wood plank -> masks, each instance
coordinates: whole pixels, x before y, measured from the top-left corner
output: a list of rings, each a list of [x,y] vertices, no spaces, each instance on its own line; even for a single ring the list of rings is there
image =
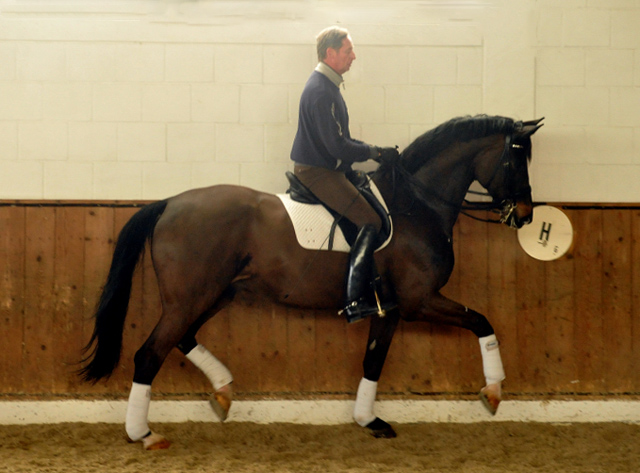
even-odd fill
[[[257,313],[257,322],[261,336],[260,347],[260,356],[256,368],[261,372],[260,383],[260,392],[285,392],[289,390],[287,383],[287,362],[289,358],[287,339],[287,310],[274,304],[265,304],[264,308]]]
[[[315,342],[316,352],[313,369],[316,373],[316,389],[320,392],[354,392],[353,384],[348,371],[344,367],[348,347],[347,332],[347,325],[341,317],[334,312],[318,311],[316,315],[316,338]]]
[[[640,342],[638,342],[638,334],[640,334],[640,210],[635,209],[630,211],[632,237],[631,258],[631,314],[632,324],[630,336],[633,337],[631,341],[633,350],[632,359],[636,360],[640,359]],[[640,391],[640,363],[631,363],[630,372],[630,389],[634,392]]]
[[[391,350],[395,350],[394,344],[398,344],[403,362],[402,369],[384,377],[391,376],[398,381],[389,381],[398,386],[397,391],[418,394],[428,394],[434,392],[433,384],[434,364],[444,362],[440,359],[434,361],[432,351],[432,328],[430,324],[422,323],[412,323],[400,321]]]
[[[85,208],[84,261],[85,261],[83,274],[84,304],[82,339],[83,345],[87,344],[91,337],[94,326],[94,315],[103,286],[105,284],[112,256],[114,235],[113,221],[114,209],[109,207]],[[81,388],[85,393],[94,393],[113,392],[110,388],[111,384],[104,381],[94,385],[85,383]]]
[[[24,328],[25,254],[25,209],[21,207],[0,207],[0,348],[0,393],[12,393],[23,392],[23,377],[24,369],[23,350]]]
[[[503,386],[505,392],[513,391],[517,384],[518,354],[516,320],[518,316],[517,308],[518,288],[517,283],[516,264],[517,254],[523,251],[518,244],[516,232],[506,226],[493,224],[488,226],[487,237],[489,241],[488,258],[488,273],[487,282],[488,304],[487,316],[494,329],[500,344],[500,349],[506,376]]]
[[[601,393],[605,390],[603,373],[605,356],[604,347],[602,287],[603,281],[603,262],[602,257],[603,237],[602,233],[603,223],[603,210],[579,210],[572,213],[572,223],[574,230],[574,240],[573,249],[575,272],[574,270],[575,323],[573,343],[576,361],[576,391],[582,393]]]
[[[56,359],[55,369],[53,373],[54,379],[53,393],[66,393],[77,392],[80,387],[80,380],[76,374],[84,340],[82,334],[83,290],[84,252],[84,241],[85,217],[83,209],[72,207],[56,208],[55,247],[54,299],[51,310],[53,319],[53,337],[57,340],[64,340],[64,343],[55,343],[52,347],[52,356]]]
[[[529,394],[546,392],[545,380],[548,367],[548,359],[546,355],[545,328],[545,306],[546,302],[545,263],[534,259],[522,251],[517,254],[516,263],[517,285],[518,290],[516,326],[517,334],[517,352],[518,366],[513,384],[509,383],[510,389],[514,392]]]
[[[288,355],[287,384],[290,390],[295,393],[308,392],[313,392],[317,390],[315,379],[315,367],[310,367],[310,362],[314,359],[315,355],[316,319],[314,311],[291,308],[287,308],[287,324],[288,330],[287,334],[288,338],[287,343]]]
[[[25,323],[24,342],[25,361],[24,366],[24,390],[30,393],[53,393],[55,367],[57,362],[54,357],[54,345],[64,342],[54,337],[54,323],[51,310],[54,300],[55,231],[56,209],[51,207],[28,207],[26,211],[25,278],[25,306],[24,319]]]
[[[629,392],[633,384],[630,379],[633,360],[632,339],[631,296],[631,220],[629,211],[615,209],[603,211],[603,238],[607,243],[603,249],[603,299],[606,303],[606,317],[603,328],[604,338],[606,342],[605,349],[604,374],[607,392],[614,393]]]
[[[545,314],[546,340],[546,351],[548,359],[548,366],[546,382],[546,387],[549,392],[573,392],[578,378],[573,344],[574,338],[574,256],[570,254],[555,260],[546,263],[546,284],[545,288],[546,296]],[[573,217],[572,211],[566,211],[569,218]]]
[[[261,338],[256,313],[257,307],[255,302],[248,302],[244,303],[234,303],[226,309],[229,315],[229,357],[227,366],[234,375],[234,391],[240,393],[256,393],[260,391],[261,374],[256,368],[260,358]]]

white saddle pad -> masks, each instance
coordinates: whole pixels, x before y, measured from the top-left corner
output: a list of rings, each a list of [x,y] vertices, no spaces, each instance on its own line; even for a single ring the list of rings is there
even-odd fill
[[[304,249],[329,250],[329,244],[331,228],[334,222],[334,218],[324,206],[300,203],[291,199],[289,194],[276,194],[281,200],[287,211],[294,227],[296,236],[299,243]],[[340,228],[336,226],[333,242],[333,251],[349,252],[350,248]],[[388,211],[386,204],[375,184],[371,181],[370,186],[372,191],[382,204],[384,208]],[[388,245],[393,233],[393,227],[391,223],[391,229],[389,237],[378,249],[379,250]]]

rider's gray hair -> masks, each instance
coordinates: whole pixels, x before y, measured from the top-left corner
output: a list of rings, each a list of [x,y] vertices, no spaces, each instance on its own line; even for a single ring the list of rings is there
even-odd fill
[[[326,52],[328,48],[332,48],[338,50],[342,47],[342,42],[350,33],[344,28],[336,26],[331,26],[321,31],[316,37],[318,60],[323,61],[326,57]]]

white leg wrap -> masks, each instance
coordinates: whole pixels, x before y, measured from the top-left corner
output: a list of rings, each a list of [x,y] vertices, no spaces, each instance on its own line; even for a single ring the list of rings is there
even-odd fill
[[[232,375],[228,369],[202,345],[200,343],[185,356],[189,360],[205,374],[212,384],[215,390],[217,390],[226,385],[230,384],[233,380]]]
[[[480,345],[483,363],[483,367],[487,385],[498,383],[505,379],[505,375],[499,349],[499,343],[494,333],[488,336],[479,338]]]
[[[126,420],[126,430],[127,434],[132,441],[139,441],[150,432],[147,422],[151,393],[151,386],[140,384],[134,382],[131,389],[127,407]]]
[[[375,420],[376,416],[374,415],[373,410],[377,389],[377,382],[375,382],[362,378],[358,387],[354,411],[354,419],[360,426],[364,427]]]

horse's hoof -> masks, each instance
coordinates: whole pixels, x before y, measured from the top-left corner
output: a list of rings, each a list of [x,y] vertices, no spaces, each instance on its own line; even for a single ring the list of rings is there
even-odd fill
[[[377,417],[373,421],[365,426],[375,438],[395,438],[397,435],[391,425]]]
[[[171,444],[167,439],[157,433],[151,432],[151,434],[146,437],[142,439],[144,450],[160,450],[169,448]]]
[[[483,404],[486,409],[494,416],[497,412],[498,408],[501,401],[501,391],[500,386],[496,384],[494,384],[483,387],[479,394],[479,397]]]
[[[224,422],[228,415],[232,401],[232,391],[231,384],[227,384],[216,391],[210,399],[209,401],[210,405],[214,412],[219,418],[220,422]]]

